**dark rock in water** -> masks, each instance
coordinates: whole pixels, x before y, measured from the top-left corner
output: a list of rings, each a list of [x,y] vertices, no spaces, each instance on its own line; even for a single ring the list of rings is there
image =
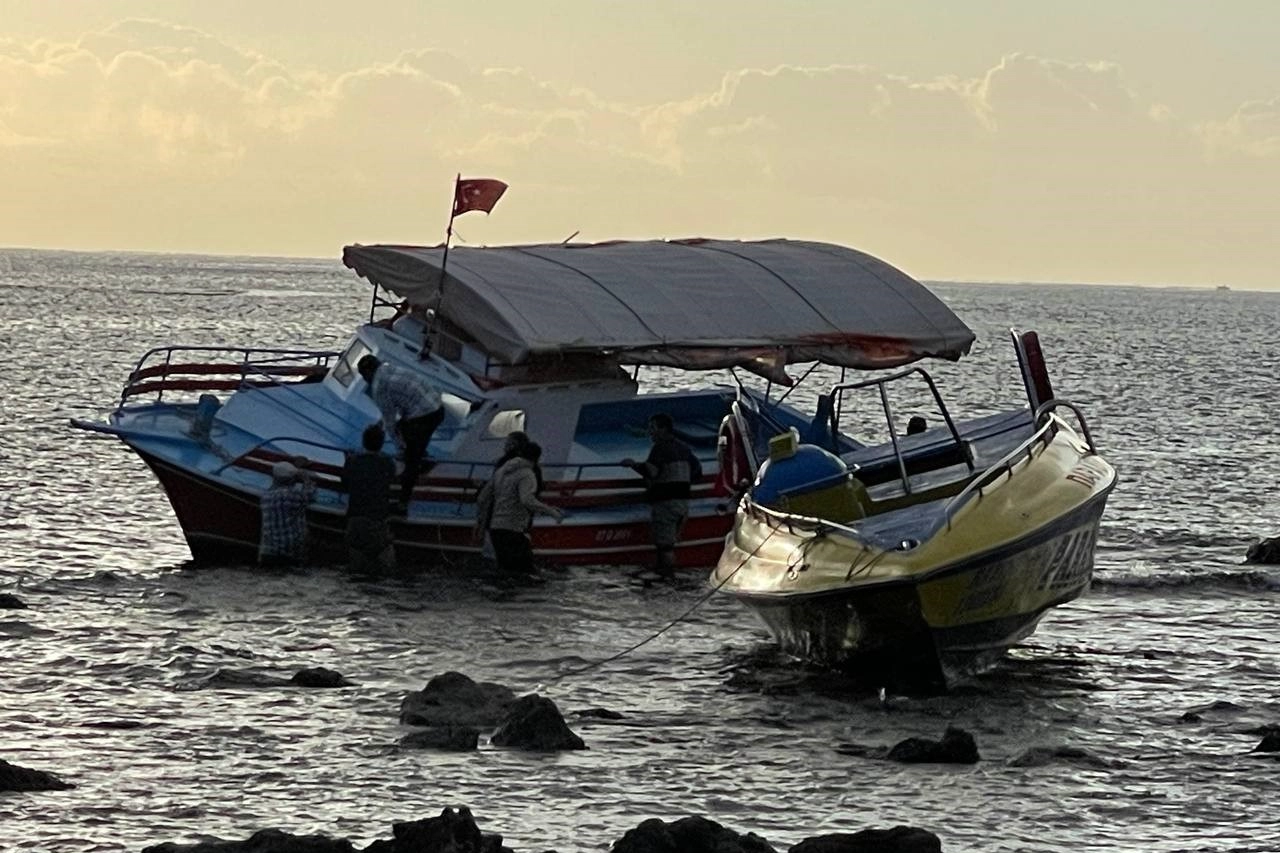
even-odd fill
[[[1246,562],[1265,564],[1280,564],[1280,536],[1262,540],[1250,546],[1246,554]]]
[[[334,688],[350,686],[354,686],[354,683],[346,679],[336,671],[321,667],[314,667],[301,669],[292,676],[290,683],[297,686],[312,688]]]
[[[886,757],[890,760],[905,763],[956,763],[969,764],[978,762],[980,758],[973,735],[957,727],[948,727],[940,741],[934,741],[924,738],[910,738],[900,742],[890,749]]]
[[[514,692],[505,686],[486,682],[478,683],[463,674],[450,671],[432,678],[422,690],[410,693],[401,701],[400,718],[401,724],[427,726],[473,726],[483,729],[490,729],[499,724],[516,699]]]
[[[1041,746],[1028,749],[1008,762],[1009,766],[1018,767],[1038,767],[1059,762],[1095,768],[1109,768],[1114,766],[1112,763],[1082,748],[1066,746],[1049,747]]]
[[[536,694],[529,694],[518,699],[508,712],[489,742],[496,746],[503,746],[535,751],[579,750],[587,748],[581,738],[569,729],[555,703],[551,700]]]
[[[573,715],[581,719],[591,718],[609,720],[620,720],[625,718],[622,713],[603,708],[591,708],[573,712]]]
[[[1254,748],[1253,752],[1267,752],[1269,753],[1280,752],[1280,734],[1270,733],[1263,737],[1262,741]]]
[[[8,593],[0,593],[0,609],[28,609],[28,605],[16,596]]]
[[[39,791],[62,790],[74,788],[73,784],[65,782],[53,774],[11,764],[0,758],[0,791]]]
[[[283,678],[248,669],[220,668],[216,671],[200,681],[190,685],[188,689],[222,689],[276,687],[289,686],[292,682]]]
[[[441,726],[428,728],[413,732],[400,739],[399,744],[402,748],[415,749],[437,749],[449,751],[472,751],[478,748],[479,730],[469,726]]]
[[[326,836],[297,836],[275,829],[266,829],[255,833],[246,841],[212,841],[186,845],[169,842],[144,848],[143,853],[354,853],[356,848],[347,839],[332,839]]]
[[[648,819],[629,831],[610,848],[611,853],[775,853],[775,849],[760,837],[751,833],[740,835],[711,820],[691,815],[668,824],[657,818]]]
[[[807,838],[789,849],[788,853],[942,853],[941,839],[936,835],[923,829],[904,826],[898,826],[891,829],[868,829],[853,833],[831,834]]]
[[[501,835],[481,833],[468,808],[444,809],[439,817],[393,824],[393,841],[377,841],[365,849],[364,853],[499,853],[504,850]]]
[[[502,844],[501,835],[481,833],[467,808],[446,809],[436,818],[394,824],[392,840],[378,840],[363,849],[363,853],[510,853]],[[264,829],[243,841],[212,841],[186,845],[169,842],[144,848],[143,853],[356,853],[356,849],[348,839],[335,839],[320,835],[298,836],[275,829]]]

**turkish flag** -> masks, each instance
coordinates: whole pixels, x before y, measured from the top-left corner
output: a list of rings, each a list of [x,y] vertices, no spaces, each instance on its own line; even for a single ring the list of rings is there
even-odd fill
[[[470,211],[479,210],[489,213],[508,187],[506,183],[493,179],[458,179],[456,187],[453,211],[454,216]]]

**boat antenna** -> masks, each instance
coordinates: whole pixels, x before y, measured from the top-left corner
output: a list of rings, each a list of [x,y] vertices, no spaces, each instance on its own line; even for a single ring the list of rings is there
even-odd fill
[[[568,243],[575,237],[580,233],[580,229],[575,231],[563,240],[562,239],[561,245],[564,245]]]

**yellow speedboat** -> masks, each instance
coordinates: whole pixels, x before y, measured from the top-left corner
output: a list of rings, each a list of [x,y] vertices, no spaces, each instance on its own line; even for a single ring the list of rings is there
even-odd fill
[[[855,670],[877,686],[947,686],[960,674],[984,667],[1032,632],[1047,610],[1080,596],[1090,584],[1099,521],[1117,473],[1097,452],[1084,417],[1077,406],[1053,396],[1035,334],[1013,332],[1030,405],[1008,413],[965,421],[953,420],[928,373],[918,366],[883,378],[836,386],[823,400],[828,414],[802,444],[798,427],[775,433],[755,476],[738,505],[734,525],[710,582],[757,612],[787,653],[817,663]],[[889,401],[889,387],[914,377],[926,382],[945,425],[912,434],[898,433]],[[890,440],[873,446],[862,445],[838,429],[838,420],[848,420],[849,398],[864,390],[879,391]],[[724,454],[752,461],[759,434],[770,426],[765,414],[744,403],[736,407],[721,430]]]

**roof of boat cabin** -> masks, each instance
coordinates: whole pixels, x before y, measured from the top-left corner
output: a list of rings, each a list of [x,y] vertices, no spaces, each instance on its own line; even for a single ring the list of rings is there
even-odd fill
[[[956,360],[969,351],[975,335],[940,299],[908,274],[867,253],[828,243],[774,239],[750,242],[712,239],[450,248],[442,296],[440,285],[445,248],[384,245],[345,247],[342,261],[361,276],[417,306],[431,307],[474,337],[491,355],[515,364],[540,355],[604,352],[627,364],[664,364],[693,370],[740,366],[767,373],[788,363],[815,361],[854,368],[896,367],[928,356]]]

